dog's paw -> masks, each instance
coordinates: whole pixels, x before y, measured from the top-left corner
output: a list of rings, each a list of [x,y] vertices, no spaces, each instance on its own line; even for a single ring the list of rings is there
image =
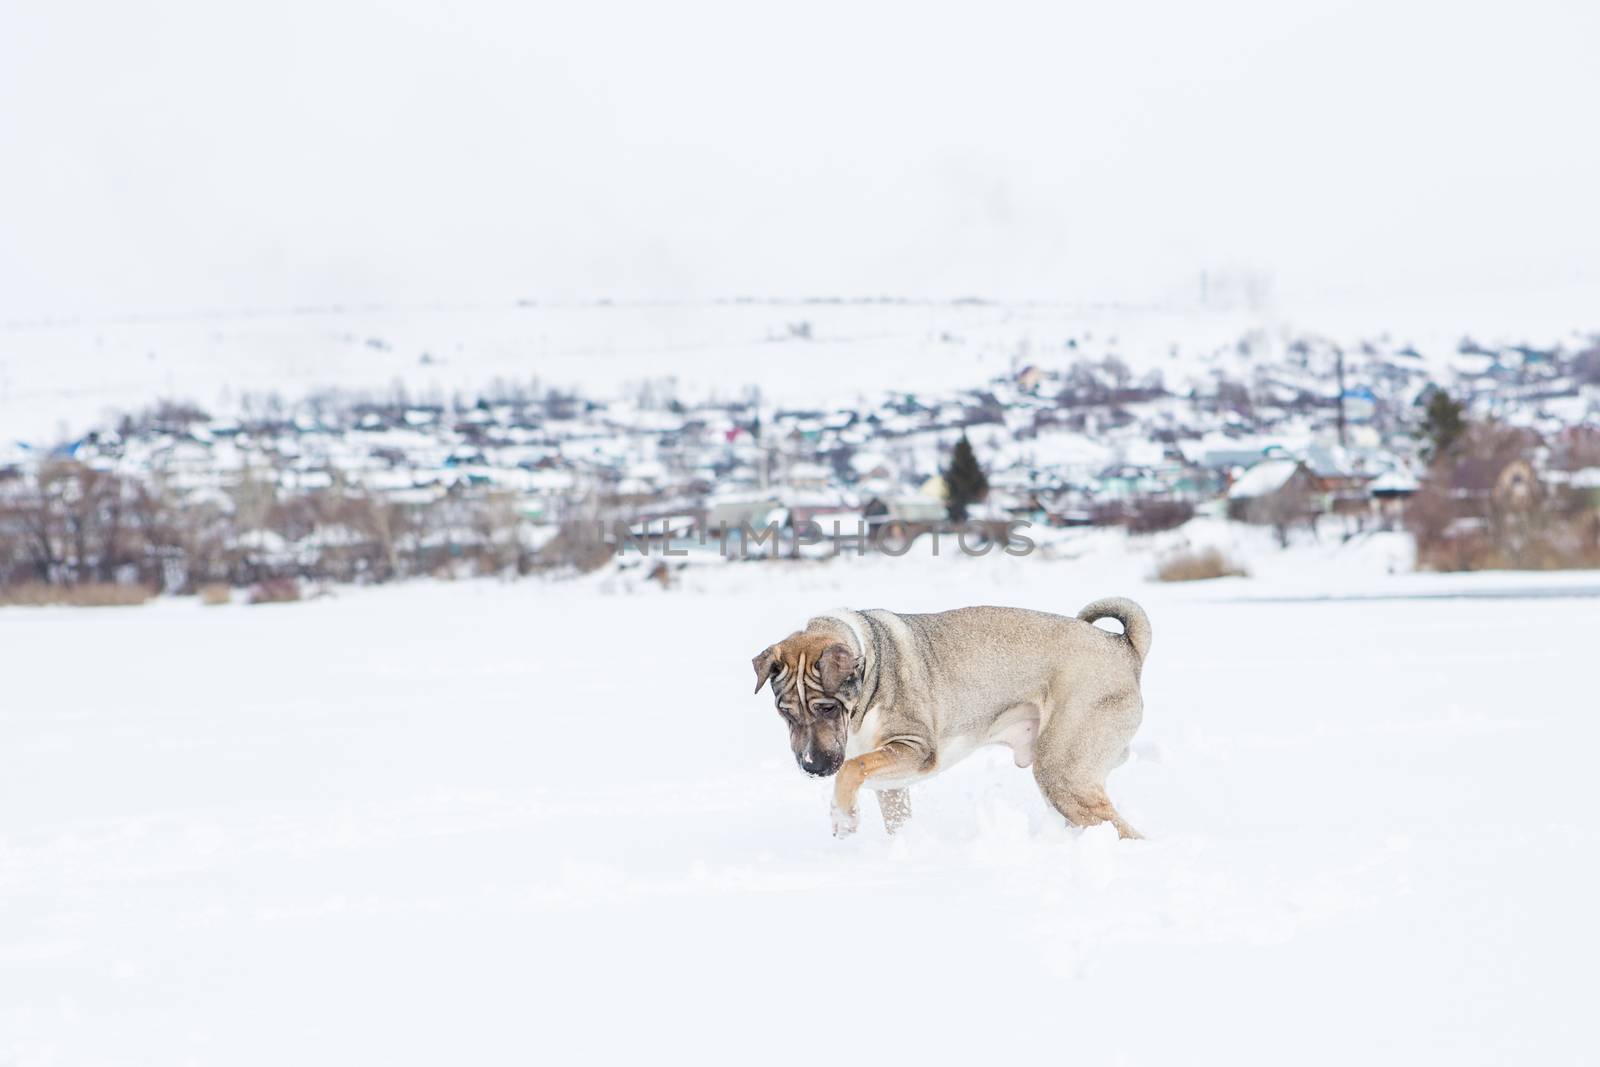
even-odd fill
[[[838,807],[831,808],[833,834],[837,838],[843,838],[855,833],[859,826],[859,817],[857,811],[846,811]]]

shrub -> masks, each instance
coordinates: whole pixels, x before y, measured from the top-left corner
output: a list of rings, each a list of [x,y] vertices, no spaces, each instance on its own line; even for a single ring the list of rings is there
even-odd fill
[[[272,578],[259,583],[251,589],[247,602],[252,605],[274,603],[296,602],[302,598],[299,582],[293,578]]]
[[[83,583],[75,585],[58,585],[43,583],[25,583],[0,588],[0,605],[35,606],[78,606],[82,607],[131,606],[145,603],[155,594],[150,588],[135,584],[101,583]]]
[[[227,584],[218,582],[204,584],[197,592],[201,603],[206,606],[219,606],[231,603],[232,595],[232,590]]]
[[[1090,509],[1090,524],[1096,527],[1121,525],[1127,522],[1129,515],[1129,509],[1125,504],[1119,501],[1104,501],[1093,504]]]
[[[587,573],[603,567],[615,557],[617,551],[597,534],[598,524],[573,520],[561,523],[555,536],[535,553],[535,564],[548,568],[571,568],[580,573]]]
[[[1583,495],[1565,494],[1540,481],[1536,459],[1541,442],[1525,429],[1492,422],[1468,422],[1446,454],[1436,457],[1406,511],[1406,523],[1417,544],[1417,568],[1442,571],[1592,568],[1600,565],[1600,515]]]
[[[1168,531],[1182,525],[1194,517],[1195,509],[1188,501],[1171,499],[1149,498],[1137,503],[1125,523],[1130,534],[1145,534]]]
[[[1155,575],[1158,580],[1166,582],[1205,580],[1223,577],[1248,577],[1248,571],[1231,560],[1215,547],[1201,550],[1187,550],[1170,555],[1159,563]]]

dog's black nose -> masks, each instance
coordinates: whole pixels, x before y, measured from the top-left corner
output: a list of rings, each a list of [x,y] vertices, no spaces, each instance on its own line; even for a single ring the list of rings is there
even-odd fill
[[[830,756],[821,756],[810,759],[803,758],[798,761],[800,766],[807,774],[818,777],[826,777],[836,772],[840,764],[839,760]]]

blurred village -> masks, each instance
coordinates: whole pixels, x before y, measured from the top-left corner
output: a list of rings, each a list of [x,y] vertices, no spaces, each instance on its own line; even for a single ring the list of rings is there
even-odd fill
[[[1410,529],[1417,537],[1419,565],[1440,568],[1594,566],[1600,558],[1600,337],[1576,334],[1557,346],[1485,345],[1463,338],[1450,353],[1425,353],[1383,338],[1344,348],[1318,339],[1249,335],[1209,357],[1136,372],[1115,353],[1072,339],[1054,353],[1032,352],[1005,373],[958,390],[920,391],[914,383],[865,403],[800,409],[751,387],[733,398],[688,399],[668,377],[633,383],[609,399],[505,381],[475,396],[326,393],[291,402],[274,396],[248,398],[227,414],[172,400],[66,443],[0,441],[0,587],[48,602],[52,588],[130,589],[129,597],[244,585],[289,597],[300,582],[357,582],[449,574],[569,573],[604,566],[622,552],[673,551],[677,560],[708,562],[731,558],[717,532],[746,526],[793,531],[815,522],[827,538],[893,530],[901,540],[958,523],[1125,527],[1131,536],[1177,527],[1197,514],[1271,526],[1279,536],[1353,537],[1370,530]],[[952,453],[964,438],[979,469],[951,486]],[[732,558],[803,556],[793,536]]]

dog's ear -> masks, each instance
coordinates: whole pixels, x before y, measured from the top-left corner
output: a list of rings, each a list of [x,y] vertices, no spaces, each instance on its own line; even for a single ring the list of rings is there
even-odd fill
[[[844,681],[853,673],[856,663],[855,657],[848,647],[841,643],[835,643],[828,646],[819,657],[818,666],[824,689],[830,693],[836,691]]]
[[[775,650],[776,646],[769,646],[752,659],[756,680],[754,693],[759,693],[777,666],[777,659]]]

